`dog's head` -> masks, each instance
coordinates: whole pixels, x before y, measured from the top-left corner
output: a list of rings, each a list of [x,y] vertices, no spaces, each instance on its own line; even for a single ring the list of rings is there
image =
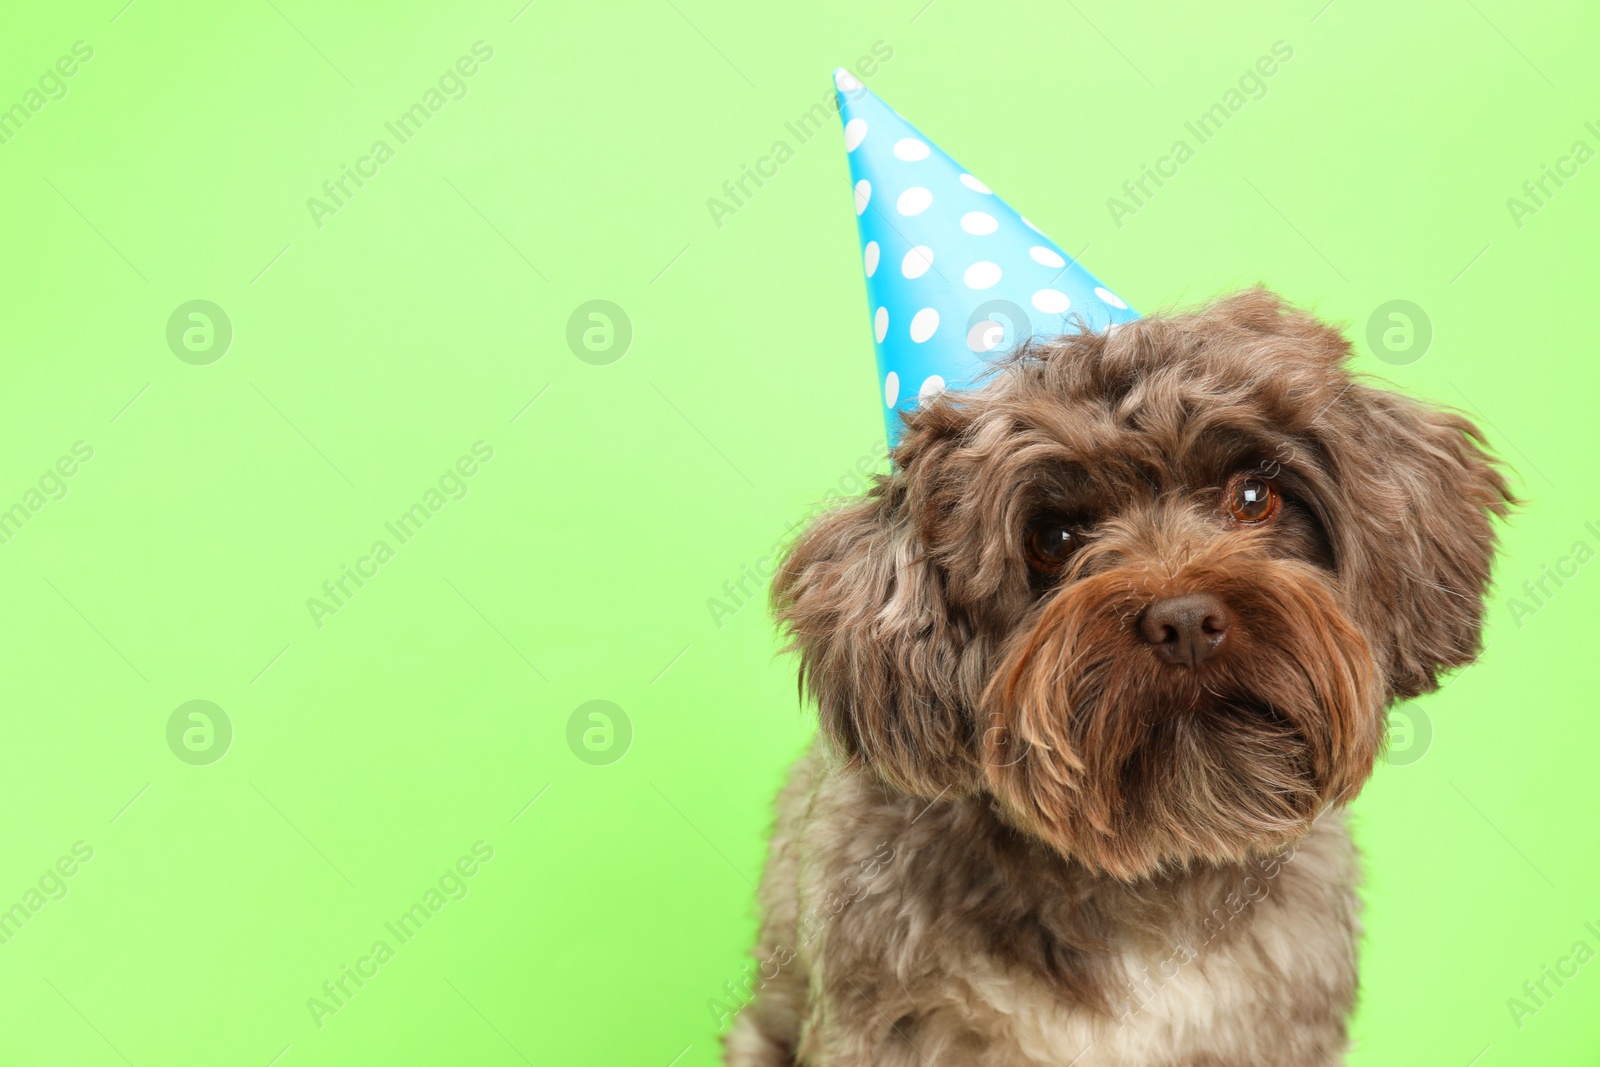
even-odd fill
[[[1437,687],[1436,673],[1476,656],[1495,536],[1491,521],[1514,501],[1472,423],[1356,381],[1342,366],[1350,348],[1337,331],[1255,289],[1191,314],[1147,318],[1107,333],[1069,335],[1023,347],[981,389],[931,400],[908,418],[892,472],[862,500],[821,518],[801,537],[774,580],[774,607],[802,656],[802,674],[833,748],[902,790],[926,797],[990,794],[1012,823],[1095,869],[1131,879],[1195,859],[1232,860],[1297,837],[1326,806],[1350,800],[1367,778],[1383,742],[1386,706]]]

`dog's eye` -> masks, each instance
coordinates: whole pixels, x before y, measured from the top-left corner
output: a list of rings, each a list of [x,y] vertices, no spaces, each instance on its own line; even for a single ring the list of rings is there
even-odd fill
[[[1046,576],[1057,576],[1063,569],[1071,553],[1077,546],[1079,538],[1074,527],[1060,521],[1047,519],[1031,523],[1024,536],[1024,545],[1029,566],[1035,571]]]
[[[1235,521],[1245,524],[1259,524],[1269,521],[1276,516],[1281,505],[1281,497],[1271,482],[1255,475],[1244,474],[1234,476],[1225,492],[1225,504],[1229,513]]]

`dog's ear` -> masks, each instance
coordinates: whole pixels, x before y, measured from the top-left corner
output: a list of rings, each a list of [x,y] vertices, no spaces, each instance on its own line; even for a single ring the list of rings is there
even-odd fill
[[[1393,698],[1404,699],[1436,689],[1439,671],[1471,662],[1480,652],[1484,604],[1497,537],[1492,518],[1505,517],[1517,502],[1476,425],[1458,413],[1432,408],[1392,392],[1355,384],[1334,411],[1337,468],[1346,497],[1339,505],[1334,535],[1338,569],[1370,632],[1387,637],[1389,686]]]
[[[775,613],[801,658],[801,690],[816,699],[823,731],[836,750],[855,763],[869,767],[900,790],[932,798],[972,780],[975,763],[971,721],[959,678],[963,647],[948,605],[943,576],[923,550],[908,512],[902,474],[883,478],[867,498],[824,515],[803,534],[774,577],[772,601]]]

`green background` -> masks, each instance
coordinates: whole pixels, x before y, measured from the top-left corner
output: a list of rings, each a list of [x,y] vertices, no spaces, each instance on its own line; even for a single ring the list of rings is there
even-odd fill
[[[1482,660],[1409,709],[1395,751],[1354,807],[1367,863],[1367,929],[1354,1064],[1600,1064],[1600,962],[1590,962],[1519,1026],[1506,1002],[1600,927],[1594,793],[1600,734],[1593,681],[1600,564],[1588,561],[1526,614],[1510,600],[1583,543],[1600,551],[1593,315],[1600,162],[1589,162],[1519,225],[1506,201],[1583,141],[1600,150],[1599,15],[1580,4],[1468,0],[1118,5],[904,0],[775,6],[714,0],[553,1],[329,7],[300,0],[213,5],[110,0],[12,9],[0,45],[0,105],[17,101],[81,39],[94,53],[1,149],[0,508],[21,502],[78,440],[94,452],[0,549],[5,732],[0,758],[0,909],[21,901],[79,840],[94,853],[0,948],[0,1064],[712,1064],[718,1057],[710,1002],[743,976],[772,792],[811,732],[759,595],[721,619],[709,607],[820,502],[877,465],[881,426],[846,165],[835,128],[801,145],[785,129],[879,40],[894,51],[868,84],[1142,310],[1187,303],[1259,280],[1351,327],[1358,368],[1474,415],[1513,466],[1529,506],[1507,526]],[[1147,204],[1117,225],[1106,204],[1281,39],[1294,56]],[[494,857],[319,1028],[307,1004],[482,840]],[[622,359],[596,366],[568,348],[568,316],[594,298],[620,305],[634,334]],[[168,317],[197,298],[222,307],[234,334],[222,359],[195,366],[168,347]],[[168,719],[187,700],[214,701],[233,728],[222,759],[193,766],[168,746]],[[1420,360],[1381,361],[1365,339],[1369,316],[1397,298],[1420,306],[1434,335]],[[632,730],[623,759],[594,766],[568,746],[573,710],[597,698],[619,706]],[[407,144],[384,131],[481,39],[494,53]],[[385,531],[481,440],[494,454],[407,544]],[[795,157],[718,227],[706,201],[784,139]],[[394,154],[319,227],[306,202],[382,137]],[[306,603],[382,538],[395,554],[319,626]]]

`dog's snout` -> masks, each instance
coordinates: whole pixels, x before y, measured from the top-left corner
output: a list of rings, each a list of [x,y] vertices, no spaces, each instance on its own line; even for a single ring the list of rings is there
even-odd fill
[[[1195,667],[1217,654],[1225,644],[1232,621],[1231,613],[1221,598],[1213,594],[1200,592],[1161,599],[1150,605],[1138,621],[1137,630],[1163,660],[1178,666]]]

